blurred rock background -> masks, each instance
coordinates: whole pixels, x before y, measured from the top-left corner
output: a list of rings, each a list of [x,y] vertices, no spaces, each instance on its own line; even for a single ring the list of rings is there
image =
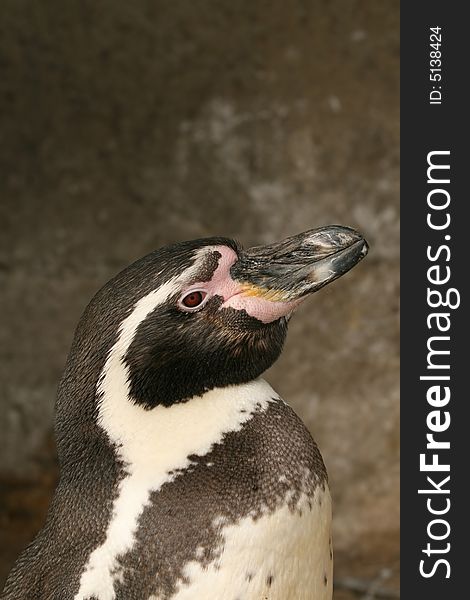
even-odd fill
[[[273,241],[312,227],[334,223],[358,227],[372,245],[368,258],[349,274],[311,299],[291,322],[291,332],[283,355],[266,378],[297,410],[316,437],[328,466],[333,497],[337,600],[398,596],[399,444],[398,363],[399,3],[368,0],[254,0],[147,1],[101,0],[61,1],[2,0],[0,7],[0,409],[0,581],[42,522],[56,476],[55,450],[51,429],[55,391],[79,316],[93,293],[122,267],[155,248],[172,241],[218,234],[235,237],[246,246]]]

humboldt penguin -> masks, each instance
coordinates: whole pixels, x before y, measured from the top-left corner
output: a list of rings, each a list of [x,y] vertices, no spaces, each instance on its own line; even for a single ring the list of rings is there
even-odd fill
[[[145,256],[114,277],[92,299],[79,322],[58,392],[55,428],[61,475],[43,528],[14,565],[1,598],[11,600],[330,600],[332,595],[331,505],[324,462],[309,432],[288,404],[260,377],[280,355],[292,312],[306,297],[346,273],[366,255],[368,246],[362,235],[349,228],[332,226],[311,230],[274,244],[245,249],[231,239],[216,237],[173,244]]]

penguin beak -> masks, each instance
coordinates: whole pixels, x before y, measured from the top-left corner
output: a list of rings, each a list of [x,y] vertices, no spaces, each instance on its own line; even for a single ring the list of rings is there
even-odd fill
[[[366,256],[368,249],[368,244],[361,234],[351,228],[334,225],[307,231],[270,245],[254,247],[242,252],[238,260],[231,268],[231,277],[240,284],[242,296],[253,296],[274,302],[293,303],[318,290],[346,273]]]

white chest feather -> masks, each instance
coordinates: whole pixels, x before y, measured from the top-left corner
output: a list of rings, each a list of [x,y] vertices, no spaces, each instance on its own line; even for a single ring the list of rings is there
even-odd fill
[[[182,586],[170,600],[238,600],[332,600],[333,563],[330,532],[331,516],[331,501],[328,489],[318,488],[313,499],[303,498],[293,513],[286,505],[273,513],[254,520],[251,516],[223,529],[224,549],[219,560],[204,570],[197,561],[186,565],[185,572],[189,583]],[[150,600],[161,600],[154,596]]]

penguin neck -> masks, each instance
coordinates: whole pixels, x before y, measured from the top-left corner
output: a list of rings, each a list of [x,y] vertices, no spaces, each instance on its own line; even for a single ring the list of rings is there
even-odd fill
[[[190,462],[190,455],[204,455],[209,452],[213,445],[221,441],[226,433],[239,430],[257,412],[265,410],[270,402],[278,397],[273,389],[261,378],[248,383],[213,389],[200,396],[196,396],[183,403],[177,403],[167,407],[159,405],[148,411],[140,405],[132,402],[125,389],[118,393],[113,380],[109,388],[105,377],[101,383],[101,396],[97,418],[98,425],[106,434],[128,474],[144,474],[147,470],[151,471],[153,482],[152,487],[161,485],[170,472],[186,468]]]
[[[135,402],[132,395],[130,382],[131,376],[126,357],[139,326],[151,312],[173,292],[176,284],[173,279],[140,299],[120,325],[115,342],[111,346],[97,381],[95,395],[97,409],[94,420],[115,448],[119,459],[129,472],[141,465],[152,465],[157,471],[165,466],[178,469],[181,461],[185,462],[190,454],[203,454],[227,432],[239,429],[255,410],[261,409],[276,395],[264,380],[257,379],[248,383],[212,389],[201,395],[190,397],[184,402],[171,404],[167,406],[158,404],[150,409]]]
[[[85,360],[73,350],[61,383],[56,408],[56,436],[62,475],[73,477],[77,469],[94,478],[100,477],[100,473],[110,470],[111,462],[116,475],[116,481],[129,474],[148,469],[159,473],[163,480],[171,470],[184,468],[189,463],[188,458],[191,454],[204,455],[215,444],[221,441],[226,433],[239,430],[257,412],[263,411],[278,395],[264,379],[258,378],[249,382],[210,390],[169,406],[159,405],[149,409],[134,401],[129,388],[127,367],[120,357],[108,351],[107,360],[96,360],[103,352],[88,356]]]
[[[116,463],[120,462],[129,472],[139,464],[157,464],[162,467],[171,454],[188,456],[203,453],[226,432],[239,429],[255,410],[259,410],[277,394],[262,380],[257,379],[248,383],[212,389],[200,396],[191,397],[184,402],[166,406],[158,405],[149,410],[134,402],[130,387],[130,371],[125,357],[140,325],[154,309],[179,289],[181,278],[177,276],[144,296],[132,306],[122,307],[113,295],[89,304],[79,324],[59,390],[56,414],[56,431],[61,469],[73,468],[77,461],[88,463],[84,468],[99,470],[96,461],[97,455],[115,454]],[[114,302],[113,321],[107,320],[106,327],[98,326],[104,319],[102,306]],[[196,263],[184,272],[187,279],[199,267]]]

